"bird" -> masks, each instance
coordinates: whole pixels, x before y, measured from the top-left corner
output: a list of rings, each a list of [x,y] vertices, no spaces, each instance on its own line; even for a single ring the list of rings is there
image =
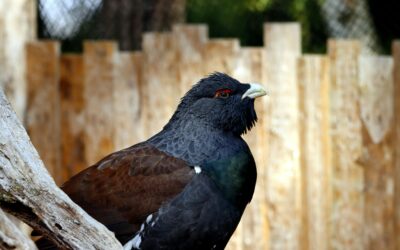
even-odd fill
[[[254,104],[255,99],[267,94],[266,88],[257,83],[243,83],[222,72],[215,72],[199,80],[182,98],[175,112],[161,131],[144,141],[106,156],[97,163],[74,176],[61,187],[64,192],[90,215],[111,230],[122,244],[125,250],[172,249],[176,250],[191,249],[224,249],[237,226],[246,207],[250,202],[254,192],[257,175],[256,165],[249,147],[241,136],[254,126],[257,120]],[[48,239],[42,238],[37,243],[39,249],[52,249]]]

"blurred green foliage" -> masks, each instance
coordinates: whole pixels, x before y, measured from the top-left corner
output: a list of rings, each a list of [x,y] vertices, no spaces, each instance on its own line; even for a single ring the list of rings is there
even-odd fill
[[[243,46],[261,46],[263,43],[263,22],[288,22],[297,21],[301,23],[302,29],[302,39],[303,51],[309,53],[324,53],[326,49],[327,31],[320,10],[321,0],[187,0],[187,22],[192,23],[207,23],[209,26],[210,37],[239,37]]]

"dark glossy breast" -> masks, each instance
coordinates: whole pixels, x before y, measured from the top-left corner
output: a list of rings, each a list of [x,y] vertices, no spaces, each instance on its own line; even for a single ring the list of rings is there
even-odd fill
[[[238,207],[243,208],[251,201],[255,186],[257,173],[255,163],[252,155],[249,150],[241,150],[243,151],[238,151],[224,158],[217,160],[208,162],[203,166],[204,174],[208,175],[213,180],[224,195],[228,200]]]

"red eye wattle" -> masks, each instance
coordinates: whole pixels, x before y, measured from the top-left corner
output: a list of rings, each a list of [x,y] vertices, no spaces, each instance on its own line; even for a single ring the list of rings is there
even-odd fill
[[[226,98],[230,96],[232,92],[232,90],[230,89],[220,89],[216,91],[214,97],[217,98]]]

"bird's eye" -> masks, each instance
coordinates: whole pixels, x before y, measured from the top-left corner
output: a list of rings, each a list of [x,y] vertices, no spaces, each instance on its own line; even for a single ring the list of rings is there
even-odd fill
[[[217,98],[227,98],[231,95],[232,91],[231,89],[220,89],[216,91],[214,97]]]

